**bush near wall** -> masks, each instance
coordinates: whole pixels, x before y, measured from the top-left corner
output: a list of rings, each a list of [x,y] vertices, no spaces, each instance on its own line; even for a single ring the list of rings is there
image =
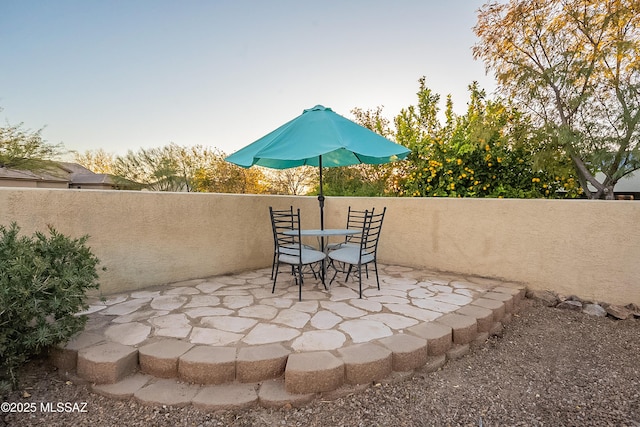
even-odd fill
[[[87,316],[76,316],[78,312],[89,307],[86,303],[86,290],[99,288],[97,268],[99,261],[85,244],[89,236],[73,239],[61,234],[49,225],[49,235],[37,232],[32,237],[20,236],[17,224],[13,222],[9,228],[0,225],[0,390],[1,394],[18,385],[18,369],[31,357],[49,346],[64,342],[84,328]]]

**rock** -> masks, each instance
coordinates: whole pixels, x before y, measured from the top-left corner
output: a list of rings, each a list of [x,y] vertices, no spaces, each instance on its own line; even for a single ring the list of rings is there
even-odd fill
[[[638,304],[631,303],[627,305],[626,304],[625,308],[629,309],[634,316],[636,317],[640,317],[640,306],[636,305]]]
[[[528,298],[535,299],[541,301],[545,305],[549,307],[553,307],[558,304],[558,300],[555,294],[550,291],[546,290],[528,290],[526,295]]]
[[[597,304],[586,304],[583,308],[583,313],[596,316],[599,317],[604,317],[607,315],[607,311],[601,306]]]
[[[556,308],[577,311],[581,311],[583,307],[582,308],[582,303],[578,301],[569,300],[565,300],[565,301],[559,303],[556,307]]]
[[[586,300],[575,295],[572,295],[568,297],[567,300],[580,302],[581,303],[584,305],[587,304],[591,304],[594,302]]]
[[[631,316],[632,314],[631,310],[623,306],[615,305],[612,304],[605,307],[606,310],[608,314],[615,318],[622,320],[624,320]]]

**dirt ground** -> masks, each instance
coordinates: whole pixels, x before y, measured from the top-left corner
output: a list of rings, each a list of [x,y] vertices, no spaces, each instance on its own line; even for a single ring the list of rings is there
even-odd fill
[[[266,409],[258,407],[235,412],[207,413],[191,407],[181,408],[143,406],[133,400],[117,401],[91,393],[86,387],[68,383],[43,361],[33,361],[25,368],[20,389],[9,396],[6,402],[27,404],[45,402],[68,402],[70,412],[0,413],[0,426],[323,426],[627,426],[640,427],[640,318],[622,321],[547,307],[527,299],[519,312],[505,328],[502,336],[489,339],[486,344],[460,359],[448,363],[439,371],[427,374],[417,373],[402,381],[371,386],[362,391],[332,400],[319,399],[301,408]]]

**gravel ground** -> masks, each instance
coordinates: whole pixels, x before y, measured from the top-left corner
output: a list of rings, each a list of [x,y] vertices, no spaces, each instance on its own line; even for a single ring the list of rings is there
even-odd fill
[[[25,426],[320,426],[625,426],[640,427],[640,319],[620,321],[552,308],[527,300],[500,337],[494,337],[465,357],[448,363],[439,371],[427,374],[416,373],[404,381],[372,386],[360,392],[330,401],[318,399],[303,408],[273,409],[256,408],[234,412],[206,413],[192,407],[174,408],[143,406],[132,400],[116,401],[93,394],[86,387],[67,383],[42,361],[34,361],[25,368],[21,388],[5,400],[12,403],[53,402],[86,403],[86,413],[66,413],[0,414],[0,425]]]

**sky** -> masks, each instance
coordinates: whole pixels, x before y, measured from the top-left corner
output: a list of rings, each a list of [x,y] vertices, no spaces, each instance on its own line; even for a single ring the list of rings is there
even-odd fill
[[[482,0],[322,0],[180,0],[0,0],[0,126],[22,124],[24,129],[42,130],[44,140],[80,152],[102,149],[115,155],[169,144],[214,147],[230,154],[301,114],[304,109],[321,104],[350,119],[352,108],[373,109],[382,105],[384,115],[391,119],[402,109],[417,103],[418,78],[425,75],[427,87],[442,96],[442,108],[446,95],[451,93],[456,113],[465,113],[469,84],[476,80],[490,94],[495,88],[494,79],[486,74],[483,63],[472,58],[471,48],[478,40],[472,32]]]

